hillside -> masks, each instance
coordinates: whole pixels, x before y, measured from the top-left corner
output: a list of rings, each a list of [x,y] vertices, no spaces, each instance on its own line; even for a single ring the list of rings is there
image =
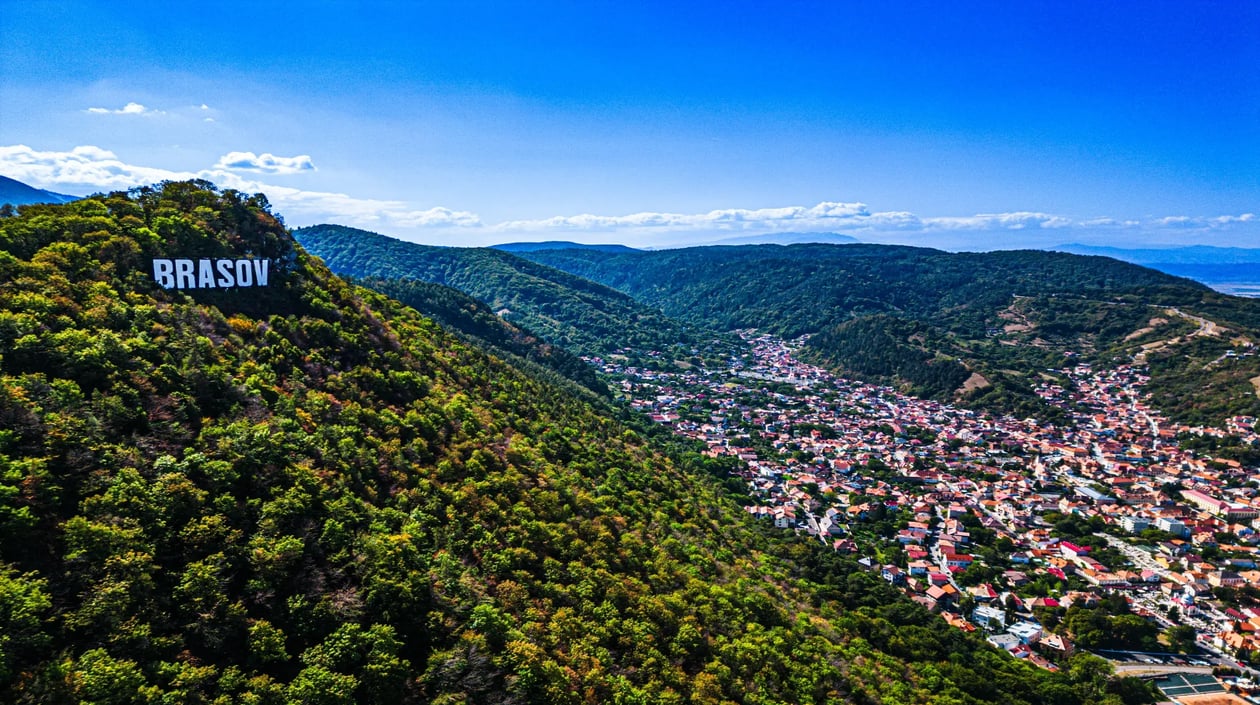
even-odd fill
[[[497,249],[432,247],[410,243],[366,231],[335,225],[318,225],[293,231],[298,241],[313,254],[322,258],[333,272],[346,276],[385,279],[413,279],[445,285],[466,293],[488,304],[495,313],[542,336],[546,340],[578,354],[606,354],[625,347],[663,350],[678,344],[691,345],[699,340],[692,331],[660,312],[612,289]]]
[[[35,188],[17,180],[0,175],[0,205],[8,204],[15,206],[40,203],[64,203],[72,201],[79,197],[49,191]]]
[[[616,288],[685,321],[703,321],[722,329],[757,328],[788,337],[809,334],[812,358],[848,375],[897,385],[906,391],[1015,413],[1055,415],[1031,393],[1031,386],[1046,369],[1063,366],[1065,351],[1102,363],[1146,351],[1155,375],[1150,387],[1160,407],[1174,417],[1189,421],[1217,420],[1231,414],[1260,415],[1260,399],[1249,380],[1260,374],[1257,357],[1222,358],[1226,351],[1260,341],[1260,302],[1225,296],[1196,283],[1107,258],[1034,251],[951,253],[921,248],[855,244],[694,248],[613,255],[573,250],[524,253],[525,257]],[[1202,332],[1195,316],[1210,318],[1217,326]]]
[[[0,221],[0,699],[17,703],[777,703],[1092,703],[1143,702],[1149,693],[1131,680],[1108,681],[1106,662],[1082,654],[1058,675],[1038,670],[946,625],[853,564],[807,544],[772,539],[755,528],[710,473],[722,470],[695,452],[661,453],[653,443],[564,391],[461,342],[409,308],[338,278],[294,243],[264,200],[190,181],[29,209]],[[266,288],[163,290],[151,278],[153,257],[264,257],[273,267]]]
[[[600,395],[608,395],[608,389],[598,378],[592,367],[580,358],[564,349],[548,343],[524,328],[513,324],[494,314],[487,305],[462,292],[447,286],[411,279],[390,279],[366,278],[355,282],[413,308],[474,345],[502,357],[507,357],[516,367],[529,366],[535,374],[543,374],[545,369]]]

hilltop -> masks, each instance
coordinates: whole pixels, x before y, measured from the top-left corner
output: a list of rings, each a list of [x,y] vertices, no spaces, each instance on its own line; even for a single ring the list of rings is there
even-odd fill
[[[688,248],[676,250],[614,254],[576,250],[523,253],[524,257],[608,285],[685,322],[704,323],[720,330],[755,328],[786,337],[811,335],[807,357],[852,377],[897,385],[902,391],[1014,413],[1057,416],[1031,393],[1032,384],[1049,368],[1063,367],[1066,353],[1104,364],[1141,354],[1151,365],[1154,378],[1150,386],[1158,406],[1178,420],[1205,421],[1236,414],[1260,415],[1260,398],[1250,380],[1260,375],[1257,357],[1226,357],[1228,350],[1246,351],[1260,339],[1260,302],[1222,295],[1200,284],[1113,259],[1037,251],[958,253],[898,246],[851,244]]]
[[[680,447],[670,451],[565,390],[458,340],[408,307],[337,277],[295,243],[263,199],[188,181],[29,209],[0,221],[0,698],[7,702],[514,703],[688,702],[1117,703],[1133,682],[1108,680],[1106,663],[1084,654],[1058,675],[1038,670],[946,625],[853,564],[802,542],[780,542],[758,531],[713,477],[723,465]],[[253,257],[273,263],[266,289],[167,290],[153,282],[150,260],[175,257]]]

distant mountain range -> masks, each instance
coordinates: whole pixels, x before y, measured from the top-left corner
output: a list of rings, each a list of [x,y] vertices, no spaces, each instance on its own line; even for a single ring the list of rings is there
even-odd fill
[[[24,183],[8,177],[0,176],[0,204],[25,205],[39,203],[52,203],[56,204],[67,203],[79,199],[79,196],[68,195],[35,188]]]

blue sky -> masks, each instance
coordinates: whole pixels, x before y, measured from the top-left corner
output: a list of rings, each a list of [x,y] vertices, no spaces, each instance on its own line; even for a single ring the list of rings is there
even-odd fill
[[[843,232],[864,240],[974,249],[1081,242],[1133,246],[1196,242],[1260,246],[1260,2],[737,3],[219,3],[91,3],[0,0],[0,173],[64,193],[85,193],[196,175],[230,187],[265,192],[290,225],[340,222],[424,242],[474,245],[513,240],[557,238],[656,246],[781,231]]]

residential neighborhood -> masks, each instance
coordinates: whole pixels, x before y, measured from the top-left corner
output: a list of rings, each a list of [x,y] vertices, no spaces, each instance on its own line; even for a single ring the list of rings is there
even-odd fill
[[[751,354],[732,357],[725,370],[696,364],[669,371],[630,366],[616,359],[589,360],[619,383],[619,392],[654,421],[705,444],[709,455],[738,457],[750,499],[745,511],[779,528],[815,537],[833,551],[849,554],[961,630],[983,630],[991,644],[1050,669],[1075,648],[1123,648],[1179,654],[1165,659],[1187,665],[1252,661],[1260,651],[1260,570],[1257,566],[1260,473],[1244,454],[1259,442],[1255,418],[1233,417],[1222,429],[1170,423],[1144,401],[1145,372],[1138,362],[1097,369],[1066,355],[1062,368],[1047,370],[1035,394],[1070,414],[1071,423],[1054,424],[992,415],[838,377],[795,356],[804,340],[787,341],[745,330]],[[1096,633],[1081,626],[1083,614],[1108,627]]]

